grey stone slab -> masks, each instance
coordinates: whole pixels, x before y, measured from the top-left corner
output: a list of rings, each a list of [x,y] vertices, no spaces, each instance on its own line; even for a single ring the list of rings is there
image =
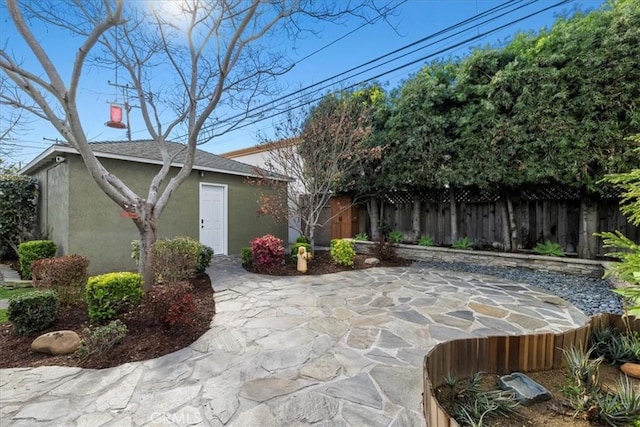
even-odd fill
[[[411,347],[411,345],[397,335],[385,329],[383,329],[380,334],[376,342],[377,347],[388,348]]]
[[[227,390],[221,389],[217,396],[209,400],[204,405],[205,416],[207,420],[211,421],[216,418],[221,424],[226,424],[235,414],[239,406],[239,402],[235,394],[231,393]]]
[[[318,390],[323,393],[339,399],[343,399],[360,405],[364,405],[373,408],[382,409],[383,405],[382,399],[369,375],[364,373],[360,373],[352,377],[342,380],[336,381],[328,385],[322,387]]]
[[[322,381],[327,381],[333,379],[340,373],[342,366],[332,354],[324,354],[324,355],[307,363],[300,368],[300,376],[306,377]]]
[[[342,415],[350,426],[385,427],[389,425],[392,420],[391,418],[379,412],[363,406],[355,405],[345,404],[342,410]]]
[[[422,400],[421,395],[423,384],[423,378],[421,369],[405,367],[392,367],[379,365],[370,370],[370,375],[390,401],[396,404],[407,408],[416,411],[420,410]]]
[[[284,378],[264,378],[262,379],[256,379],[245,382],[241,387],[239,395],[244,398],[257,402],[264,402],[275,397],[292,393],[311,384],[311,382],[299,380],[291,380]]]
[[[338,338],[345,334],[349,328],[349,323],[345,321],[342,321],[332,317],[326,317],[322,318],[314,319],[309,322],[309,327],[314,330],[322,334],[328,335],[332,337]]]
[[[475,319],[474,314],[472,311],[463,310],[459,310],[457,311],[453,311],[448,313],[448,315],[454,317],[459,318],[465,320],[472,321]]]
[[[347,339],[347,346],[358,349],[365,349],[370,348],[373,343],[378,335],[380,330],[376,328],[352,328]]]
[[[533,331],[548,326],[548,322],[539,318],[536,318],[515,313],[513,313],[505,319],[511,323],[521,326],[525,330]]]
[[[375,307],[390,307],[394,305],[393,299],[389,297],[384,296],[382,297],[378,297],[368,305]]]
[[[370,359],[379,363],[390,365],[406,365],[406,363],[392,355],[386,352],[376,348],[366,353],[365,352],[365,356]]]
[[[547,389],[524,374],[519,372],[516,372],[509,375],[500,377],[498,383],[503,390],[513,391],[518,401],[526,406],[538,402],[552,399],[552,394]]]
[[[429,330],[431,337],[439,342],[448,341],[458,339],[463,339],[472,337],[471,335],[461,330],[441,325],[430,325]]]
[[[279,425],[292,425],[296,423],[306,424],[309,423],[316,423],[334,418],[338,413],[340,405],[338,400],[329,396],[313,392],[306,393],[298,393],[287,399],[286,402],[273,410]]]
[[[40,422],[45,421],[52,422],[68,414],[71,409],[71,405],[69,399],[56,399],[52,400],[42,401],[25,405],[19,412],[12,417],[13,418],[18,420],[23,419],[28,419]]]
[[[191,401],[199,395],[201,390],[201,385],[195,385],[175,386],[173,389],[150,393],[137,394],[131,398],[138,405],[134,412],[133,417],[134,422],[139,425],[143,425],[154,419],[160,414],[165,414],[170,413]]]
[[[398,414],[393,421],[389,427],[425,427],[427,423],[423,415],[419,412],[408,410],[403,408]]]
[[[427,325],[431,323],[429,319],[414,310],[410,310],[408,311],[399,311],[393,312],[393,316],[399,319],[418,324],[423,325]]]
[[[259,427],[278,427],[278,422],[268,406],[264,404],[256,406],[249,410],[242,412],[234,419],[233,419],[229,425],[231,427],[245,427],[254,426]]]
[[[523,331],[519,328],[515,327],[505,320],[486,317],[478,316],[477,320],[483,325],[499,333],[506,333],[513,334],[520,333]]]
[[[298,347],[296,348],[292,348],[280,350],[267,351],[262,353],[263,359],[261,367],[270,372],[275,372],[279,370],[301,365],[307,361],[311,353],[310,347]]]

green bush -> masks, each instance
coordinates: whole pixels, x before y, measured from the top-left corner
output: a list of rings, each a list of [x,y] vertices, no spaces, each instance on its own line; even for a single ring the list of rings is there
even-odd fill
[[[468,237],[465,236],[457,240],[452,244],[452,248],[456,249],[465,250],[472,250],[473,246],[471,242],[468,238]]]
[[[367,241],[369,240],[369,236],[365,233],[357,233],[354,237],[355,240],[358,241]]]
[[[337,264],[347,266],[353,266],[356,253],[352,242],[347,240],[337,239],[332,239],[330,247],[330,254],[332,258]]]
[[[302,236],[298,236],[296,240],[296,243],[305,243],[309,244],[310,242],[306,236],[300,235]]]
[[[87,358],[93,355],[103,354],[108,352],[127,335],[128,330],[125,324],[117,319],[110,322],[106,325],[93,328],[84,328],[82,332],[83,338],[77,353],[83,358]]]
[[[118,314],[126,310],[139,304],[143,296],[142,283],[142,277],[139,273],[123,272],[115,272],[102,275],[90,277],[87,284],[86,295],[89,317],[93,321],[102,321],[112,319]]]
[[[433,237],[429,236],[421,236],[419,240],[418,245],[423,246],[432,246],[434,245],[434,241]]]
[[[214,254],[213,249],[189,237],[179,237],[171,239],[165,239],[159,240],[151,246],[154,253],[155,260],[153,268],[156,275],[156,280],[170,282],[185,280],[195,274],[200,274],[204,273],[209,265]],[[131,244],[132,251],[131,256],[138,266],[140,255],[140,240],[134,240]]]
[[[52,291],[34,291],[10,299],[7,312],[8,320],[12,322],[18,335],[26,335],[43,330],[55,322],[59,305],[58,296]]]
[[[252,251],[251,247],[242,247],[241,250],[241,254],[242,264],[245,266],[250,266],[252,263]]]
[[[37,260],[54,257],[57,251],[57,248],[54,242],[49,240],[35,240],[22,243],[18,246],[18,253],[21,271],[21,275],[23,279],[28,280],[32,279],[31,272],[31,263]]]
[[[301,247],[305,247],[307,252],[307,253],[311,253],[312,249],[311,245],[307,243],[302,242],[298,242],[298,243],[293,244],[290,251],[291,259],[293,262],[297,262],[298,248]]]
[[[152,246],[153,260],[153,269],[156,276],[156,280],[169,283],[179,282],[185,280],[194,275],[198,264],[202,244],[195,240],[188,237],[179,237],[171,239],[164,239],[156,241]]]
[[[546,256],[558,257],[562,257],[565,255],[560,245],[557,243],[548,240],[544,243],[538,243],[533,250],[536,254]]]
[[[404,236],[402,232],[398,230],[394,230],[389,233],[389,240],[391,243],[398,244],[402,243]]]
[[[90,261],[87,258],[77,255],[69,255],[67,256],[37,260],[32,263],[32,274],[34,287],[41,289],[50,289],[55,291],[61,303],[65,305],[74,304],[84,300],[85,289],[87,281],[87,269]]]
[[[196,273],[201,274],[205,273],[206,269],[210,264],[212,258],[214,254],[214,250],[210,247],[201,243],[199,251],[196,268]]]
[[[38,182],[35,178],[18,174],[10,171],[5,174],[6,170],[0,170],[0,258],[5,253],[13,252],[17,255],[18,245],[32,237],[37,224],[37,210]]]

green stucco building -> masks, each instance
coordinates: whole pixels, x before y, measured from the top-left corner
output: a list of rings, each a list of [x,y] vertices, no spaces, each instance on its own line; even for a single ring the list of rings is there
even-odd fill
[[[137,230],[131,219],[122,217],[122,209],[105,194],[93,180],[77,151],[69,145],[54,144],[22,169],[20,173],[36,177],[40,185],[39,210],[39,226],[42,233],[58,245],[58,255],[77,254],[90,258],[89,273],[96,274],[113,271],[135,270],[136,266],[131,258],[131,242],[139,238]],[[174,193],[160,217],[158,228],[158,237],[190,236],[214,248],[215,254],[236,254],[254,238],[269,233],[286,240],[287,226],[285,222],[278,224],[270,217],[258,215],[258,193],[256,187],[246,183],[247,178],[255,177],[254,167],[197,149],[194,167],[190,176]],[[104,142],[90,144],[95,154],[109,171],[121,179],[140,196],[145,197],[152,178],[160,169],[162,162],[158,144],[148,141]],[[184,144],[166,143],[169,152],[175,154],[172,173],[176,173],[182,165]],[[286,192],[286,180],[281,178],[281,190]]]

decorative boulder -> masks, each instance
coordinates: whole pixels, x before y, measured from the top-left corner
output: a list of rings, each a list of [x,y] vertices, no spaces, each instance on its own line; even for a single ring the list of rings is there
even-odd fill
[[[376,265],[380,263],[380,260],[376,258],[372,257],[370,258],[366,258],[364,262],[366,266],[367,265]]]
[[[45,353],[53,355],[61,355],[74,353],[80,347],[80,337],[76,332],[68,330],[50,332],[42,335],[41,335],[34,340],[31,345],[32,351],[41,353]]]
[[[628,376],[633,378],[640,379],[640,364],[627,362],[621,365],[620,370]]]
[[[500,387],[504,390],[509,390],[513,391],[517,400],[522,404],[527,406],[536,402],[552,399],[552,395],[547,389],[524,374],[519,372],[516,372],[508,375],[500,377],[499,382]]]

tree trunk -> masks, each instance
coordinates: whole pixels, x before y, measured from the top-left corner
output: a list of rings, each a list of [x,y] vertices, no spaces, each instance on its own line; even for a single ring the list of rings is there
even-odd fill
[[[458,239],[457,218],[457,206],[455,196],[455,191],[453,187],[449,187],[450,210],[450,214],[451,236],[451,244],[455,243]]]
[[[519,241],[518,230],[512,200],[508,195],[506,199],[507,210],[510,235],[510,248],[514,251],[520,249],[520,245]]]
[[[503,197],[499,204],[500,205],[501,223],[501,238],[503,247],[505,251],[511,251],[512,249],[510,235],[510,226],[509,211],[508,207],[507,198]]]
[[[157,227],[152,215],[153,206],[144,205],[142,212],[138,212],[139,218],[134,220],[140,236],[140,253],[138,271],[142,276],[144,283],[143,288],[145,292],[149,291],[155,282],[155,274],[153,266],[153,254],[151,250],[152,245],[157,241]]]
[[[594,259],[597,253],[597,238],[592,234],[598,231],[597,230],[598,217],[597,212],[597,205],[596,205],[586,198],[582,198],[580,206],[579,242],[577,250],[579,258],[588,259]]]
[[[367,205],[367,209],[369,216],[371,227],[371,240],[378,240],[380,236],[379,225],[379,215],[380,215],[378,207],[378,202],[375,196],[371,196],[368,201]]]
[[[419,240],[421,231],[420,226],[421,205],[421,201],[415,197],[413,201],[412,212],[412,238],[415,243]]]

